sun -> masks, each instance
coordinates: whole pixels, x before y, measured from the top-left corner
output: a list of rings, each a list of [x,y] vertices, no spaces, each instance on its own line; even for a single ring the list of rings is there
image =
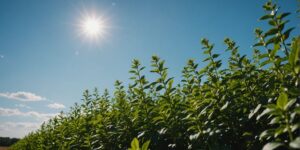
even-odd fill
[[[86,18],[83,22],[83,24],[82,29],[84,33],[88,36],[92,36],[92,37],[100,35],[103,31],[104,30],[103,27],[103,22],[97,18],[93,17],[88,17],[90,18]]]
[[[80,22],[80,28],[81,32],[85,37],[90,39],[93,40],[97,40],[105,35],[106,29],[106,25],[105,21],[101,17],[94,15],[90,16],[89,14],[89,16],[85,16]]]

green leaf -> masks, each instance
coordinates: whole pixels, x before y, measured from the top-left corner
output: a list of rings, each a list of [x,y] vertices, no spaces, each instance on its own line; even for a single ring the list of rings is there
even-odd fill
[[[296,28],[293,27],[288,29],[282,34],[284,35],[284,39],[288,39],[290,35],[290,32]]]
[[[268,108],[265,108],[267,109],[263,109],[265,110],[260,114],[257,116],[256,120],[258,120],[263,116],[270,113],[271,111],[272,113],[272,109]]]
[[[143,70],[147,67],[141,67],[140,70]]]
[[[133,74],[137,72],[134,70],[130,70],[129,73],[133,73]]]
[[[275,129],[274,137],[276,138],[280,135],[284,133],[286,131],[286,127],[285,126],[281,126]],[[278,119],[280,118],[278,117],[277,117]]]
[[[280,44],[278,43],[277,43],[273,45],[275,46],[274,47],[270,54],[270,57],[273,58],[274,58],[277,52],[280,48]]]
[[[212,58],[216,58],[220,55],[218,54],[214,54],[213,53]]]
[[[149,89],[151,86],[151,84],[147,84],[149,85],[144,86],[144,89]]]
[[[253,47],[263,46],[264,44],[261,42],[254,44]]]
[[[291,99],[293,100],[289,100],[287,104],[285,105],[284,110],[288,110],[296,101],[296,99]]]
[[[222,63],[220,59],[219,61],[216,61],[216,68],[217,68],[221,67]]]
[[[298,107],[294,109],[294,112],[300,115],[300,107]]]
[[[206,58],[202,61],[205,62],[207,61],[210,60],[209,56],[208,58]]]
[[[244,136],[248,137],[246,136],[252,136],[254,134],[250,132],[245,132],[241,135]]]
[[[289,62],[292,67],[294,72],[297,74],[299,74],[300,72],[300,37],[299,37],[294,40],[293,41],[291,47],[291,52],[289,56]]]
[[[259,65],[262,67],[272,62],[269,60],[267,60],[263,62]]]
[[[280,41],[280,37],[278,36],[279,37],[275,36],[271,38],[266,42],[266,46],[272,43],[278,43]]]
[[[269,142],[271,143],[267,143],[266,146],[265,144],[262,150],[273,150],[279,147],[280,146],[284,145],[283,144],[278,142]]]
[[[272,124],[276,124],[280,122],[280,118],[278,117],[274,117],[270,122],[269,124],[274,125]]]
[[[149,72],[157,73],[160,71],[158,69],[154,69]]]
[[[254,115],[255,115],[261,107],[263,105],[259,104],[253,111],[252,110],[248,117],[250,120],[253,116]]]
[[[293,132],[298,129],[300,128],[300,123],[298,123],[291,126],[292,133]]]
[[[169,81],[173,82],[174,77],[170,78],[164,83],[168,83]]]
[[[292,13],[283,13],[279,15],[278,16],[277,18],[279,19],[282,19],[287,16],[291,14]]]
[[[271,135],[272,135],[273,131],[274,130],[267,130],[263,131],[259,136],[260,141],[261,140]]]
[[[273,17],[273,15],[269,14],[263,16],[258,20],[265,20]]]
[[[278,29],[276,28],[272,28],[274,29],[271,29],[265,33],[265,37],[276,34],[277,32],[278,34]]]
[[[156,91],[161,91],[159,90],[163,89],[163,85],[159,85],[156,87]]]
[[[221,108],[220,111],[222,111],[227,108],[229,103],[228,104],[228,100]]]
[[[142,150],[148,150],[149,144],[150,144],[150,140],[146,141],[142,146]]]
[[[270,24],[268,25],[275,26],[276,26],[276,21],[272,20],[271,19],[268,23]]]
[[[204,54],[208,54],[212,51],[209,50],[206,50],[202,53]]]
[[[277,100],[277,104],[276,102],[278,108],[282,109],[282,111],[288,102],[288,97],[286,93],[282,92],[279,96]]]
[[[132,150],[139,150],[139,142],[137,138],[134,138],[131,143],[131,146]]]
[[[267,53],[259,55],[259,59],[267,58],[269,55],[270,54]]]
[[[296,149],[300,149],[300,137],[297,137],[296,139],[289,143],[289,146],[292,148]]]

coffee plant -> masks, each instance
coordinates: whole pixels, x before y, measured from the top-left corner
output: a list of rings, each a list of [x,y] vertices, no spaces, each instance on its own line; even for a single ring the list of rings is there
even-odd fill
[[[200,69],[196,60],[188,60],[182,71],[182,80],[178,83],[174,83],[174,78],[169,76],[165,61],[157,56],[152,56],[151,63],[151,73],[155,74],[157,78],[153,81],[149,81],[144,73],[145,67],[137,60],[133,60],[130,71],[132,83],[126,88],[121,81],[115,81],[115,91],[110,94],[106,89],[101,96],[96,88],[92,93],[87,89],[83,94],[82,104],[75,104],[68,113],[62,113],[46,122],[36,131],[29,134],[10,148],[14,149],[35,150],[72,149],[76,150],[119,149],[143,150],[150,149],[200,149],[223,150],[254,150],[261,149],[265,150],[280,149],[300,149],[300,36],[290,37],[293,28],[287,28],[288,22],[286,18],[291,13],[282,13],[276,4],[269,1],[262,6],[266,13],[260,20],[265,21],[270,25],[270,29],[265,31],[259,28],[255,29],[255,33],[257,41],[253,46],[253,56],[240,55],[237,43],[231,39],[227,38],[223,41],[227,47],[226,52],[231,54],[225,67],[219,54],[214,53],[214,45],[208,39],[202,39],[203,53],[206,57],[203,61],[207,65]]]

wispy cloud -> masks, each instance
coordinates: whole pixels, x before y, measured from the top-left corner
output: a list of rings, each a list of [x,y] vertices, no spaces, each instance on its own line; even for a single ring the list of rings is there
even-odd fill
[[[50,113],[42,113],[34,111],[23,112],[18,109],[4,108],[0,107],[0,116],[19,116],[28,117],[32,117],[38,120],[42,121],[46,121],[58,114]]]
[[[51,103],[53,104],[48,104],[47,107],[54,109],[62,109],[66,107],[62,104],[58,103]]]
[[[30,132],[31,132],[38,129],[42,122],[9,122],[2,122],[0,125],[0,135],[6,137],[14,137],[21,138],[23,137]]]
[[[4,93],[0,93],[0,97],[4,97],[8,99],[12,99],[26,102],[33,101],[40,101],[45,100],[47,99],[43,97],[35,94],[34,93],[26,92],[19,91],[19,92],[10,93],[8,92]]]
[[[3,59],[4,57],[5,56],[0,54],[0,59]]]
[[[24,108],[31,109],[31,107],[27,105],[23,104],[16,104],[15,106],[20,108]]]

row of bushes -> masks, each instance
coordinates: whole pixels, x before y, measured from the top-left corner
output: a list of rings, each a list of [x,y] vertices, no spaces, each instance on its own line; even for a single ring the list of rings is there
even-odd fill
[[[131,145],[131,149],[138,149],[139,142],[133,138],[137,137],[141,143],[146,143],[143,149],[147,149],[148,145],[150,149],[208,149],[221,150],[232,149],[236,150],[249,149],[300,149],[300,54],[300,37],[289,38],[291,31],[295,28],[287,28],[287,17],[290,13],[280,13],[277,5],[268,1],[263,7],[266,13],[260,20],[267,21],[271,28],[265,32],[260,29],[255,30],[257,41],[253,48],[253,57],[240,54],[238,45],[232,40],[227,37],[224,41],[227,47],[226,51],[231,54],[228,61],[228,67],[223,66],[220,55],[213,52],[214,46],[206,39],[202,40],[205,67],[199,69],[197,61],[189,60],[183,69],[181,82],[175,85],[173,78],[168,76],[168,69],[163,60],[156,56],[152,56],[151,65],[151,73],[157,75],[156,80],[149,82],[143,72],[145,68],[138,60],[133,60],[130,72],[132,82],[126,89],[120,80],[115,82],[115,91],[111,95],[106,89],[101,96],[96,88],[94,92],[86,90],[83,95],[83,103],[74,105],[69,113],[62,113],[42,125],[40,129],[29,134],[12,147],[12,149],[81,149],[128,149]]]
[[[0,146],[10,146],[17,142],[19,139],[17,138],[1,137],[0,138]]]

